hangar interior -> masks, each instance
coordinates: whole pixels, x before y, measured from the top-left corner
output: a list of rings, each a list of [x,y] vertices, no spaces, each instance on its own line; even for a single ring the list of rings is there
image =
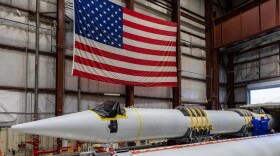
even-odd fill
[[[0,155],[18,155],[23,156],[56,153],[70,153],[77,150],[77,146],[85,150],[93,144],[74,140],[64,140],[52,137],[40,136],[36,138],[32,135],[24,133],[13,132],[10,126],[38,120],[89,110],[107,101],[117,101],[124,107],[146,108],[163,109],[171,109],[181,106],[191,106],[204,110],[226,110],[236,108],[251,103],[251,92],[260,89],[276,88],[280,86],[280,67],[279,63],[280,55],[279,47],[280,5],[279,0],[109,0],[114,3],[139,13],[163,20],[177,23],[177,32],[176,52],[178,75],[178,87],[151,87],[131,86],[109,83],[72,76],[74,29],[74,15],[73,0],[0,0],[0,104]],[[261,99],[267,106],[269,111],[277,115],[279,110],[277,94],[270,99]],[[147,144],[156,144],[159,140],[149,140]],[[137,146],[143,143],[140,141],[136,141]],[[121,146],[113,143],[114,147]],[[34,150],[41,152],[34,154]],[[65,151],[61,152],[62,146]]]

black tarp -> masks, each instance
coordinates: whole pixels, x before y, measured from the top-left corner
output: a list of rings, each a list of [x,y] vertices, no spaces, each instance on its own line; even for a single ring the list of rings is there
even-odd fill
[[[92,109],[94,111],[103,118],[113,118],[117,116],[118,115],[125,115],[125,109],[118,103],[120,102],[112,101],[107,101],[103,103],[104,104],[99,105],[96,107]]]

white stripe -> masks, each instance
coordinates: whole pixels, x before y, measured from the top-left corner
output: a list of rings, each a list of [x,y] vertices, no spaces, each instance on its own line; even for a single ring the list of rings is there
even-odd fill
[[[132,16],[129,15],[124,13],[123,15],[123,19],[124,19],[131,22],[145,26],[158,29],[168,31],[175,32],[177,31],[177,27],[175,26],[169,26],[163,25],[156,23],[155,23],[148,21]]]
[[[147,32],[140,30],[136,29],[123,25],[123,31],[126,32],[140,36],[144,37],[158,40],[169,41],[176,42],[176,36],[169,36],[156,34],[148,32]]]
[[[123,43],[126,44],[137,47],[142,48],[153,50],[161,51],[176,52],[176,46],[167,46],[152,44],[147,43],[143,42],[136,41],[131,39],[125,38],[123,38]]]
[[[74,69],[76,69],[80,71],[88,73],[93,74],[100,76],[108,77],[109,78],[121,80],[125,81],[140,82],[177,82],[177,77],[149,77],[135,76],[123,74],[112,72],[96,68],[91,67],[81,64],[74,62]]]
[[[97,42],[93,40],[88,39],[78,35],[75,35],[75,40],[86,45],[92,46],[96,48],[105,50],[106,51],[111,52],[111,53],[125,56],[137,59],[140,59],[150,61],[165,61],[176,62],[176,56],[160,56],[144,54],[134,52],[118,48],[101,43]],[[176,51],[176,47],[174,51],[174,54]],[[155,48],[154,50],[156,50]],[[159,48],[158,50],[160,50]]]
[[[164,66],[150,66],[134,64],[112,59],[109,59],[109,58],[97,55],[93,55],[87,52],[77,49],[75,49],[75,55],[84,58],[101,63],[109,65],[112,65],[118,67],[134,70],[145,71],[162,72],[176,72],[176,67]]]

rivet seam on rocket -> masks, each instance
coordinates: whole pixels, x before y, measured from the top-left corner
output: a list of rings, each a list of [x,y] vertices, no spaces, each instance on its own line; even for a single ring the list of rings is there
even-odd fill
[[[133,107],[131,107],[137,114],[139,121],[139,125],[140,123],[138,133],[136,139],[137,141],[141,135],[142,131],[142,120],[140,112],[135,108]]]
[[[126,115],[119,115],[119,114],[115,116],[117,117],[111,118],[103,118],[98,114],[94,111],[92,110],[88,110],[91,112],[96,116],[102,121],[106,121],[115,120],[122,118],[124,119],[128,119],[128,117],[126,113],[124,114]]]

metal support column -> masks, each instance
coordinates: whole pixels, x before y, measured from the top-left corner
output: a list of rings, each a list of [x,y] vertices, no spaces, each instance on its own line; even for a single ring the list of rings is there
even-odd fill
[[[208,102],[207,109],[213,109],[213,54],[212,50],[213,46],[213,38],[212,34],[213,34],[212,20],[213,4],[213,0],[205,0],[205,21],[209,27],[206,27],[205,32],[206,51],[206,84],[207,98]]]
[[[177,23],[177,35],[176,48],[177,58],[176,56],[177,66],[177,73],[178,87],[174,87],[172,88],[173,96],[173,108],[174,108],[181,105],[181,50],[180,43],[181,39],[180,30],[181,30],[180,25],[181,14],[180,7],[180,0],[172,0],[171,2],[173,11],[172,14],[172,21]]]
[[[40,0],[36,0],[36,29],[35,46],[35,91],[34,108],[34,113],[33,120],[38,120],[38,93],[39,77],[39,46],[39,39],[40,31],[39,33],[40,21]]]
[[[219,79],[219,51],[220,50],[216,49],[214,50],[213,51],[213,94],[214,106],[215,110],[219,110],[220,109],[219,96],[219,84],[220,86]]]
[[[126,94],[125,101],[126,103],[125,102],[126,107],[133,106],[134,106],[134,86],[126,86]],[[126,8],[131,9],[129,10],[134,10],[134,6],[135,0],[126,0]]]
[[[40,28],[39,30],[40,24],[40,0],[36,0],[36,29],[35,46],[35,88],[34,110],[33,120],[38,120],[39,116],[38,115],[38,97],[39,77],[39,54],[40,46],[39,48],[40,41],[39,43]],[[32,136],[34,144],[33,145],[33,156],[37,156],[37,152],[39,148],[39,137],[38,135],[34,135]]]
[[[57,32],[56,36],[57,38],[56,43],[57,41],[56,48],[56,94],[56,104],[55,115],[58,116],[62,115],[63,110],[64,96],[64,64],[65,66],[64,59],[64,48],[65,36],[64,38],[65,32],[65,4],[64,0],[57,0]],[[58,154],[62,146],[62,142],[61,139],[57,139],[57,142]]]
[[[228,57],[228,64],[227,79],[228,85],[227,89],[228,103],[228,107],[231,108],[235,108],[235,102],[234,85],[234,56],[233,54],[229,54]]]

